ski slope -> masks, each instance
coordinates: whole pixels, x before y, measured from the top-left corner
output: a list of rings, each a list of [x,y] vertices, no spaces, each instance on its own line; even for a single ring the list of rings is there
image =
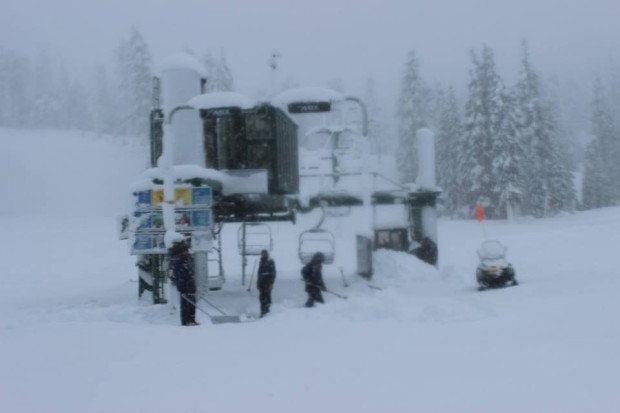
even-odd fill
[[[299,216],[298,224],[272,224],[278,273],[271,316],[252,323],[213,325],[199,312],[200,327],[180,327],[174,292],[168,291],[169,305],[152,306],[148,295],[138,301],[135,262],[125,241],[117,241],[114,216],[129,207],[127,189],[146,164],[147,148],[71,132],[27,131],[0,128],[1,245],[0,250],[0,412],[240,412],[249,411],[292,412],[620,412],[618,377],[620,369],[619,274],[616,255],[620,241],[620,208],[609,208],[546,219],[517,222],[439,221],[439,270],[408,255],[382,251],[375,253],[375,275],[370,282],[355,276],[350,235],[355,233],[357,213],[343,220],[327,219],[326,223],[337,236],[337,262],[324,268],[327,286],[349,299],[326,295],[326,305],[306,310],[296,247],[298,234],[319,220],[317,212]],[[476,252],[485,234],[508,245],[508,258],[517,270],[520,286],[477,293],[475,282]],[[252,315],[259,311],[257,292],[241,284],[235,225],[225,227],[226,288],[211,295],[213,301],[230,313]],[[341,266],[349,286],[344,288]]]

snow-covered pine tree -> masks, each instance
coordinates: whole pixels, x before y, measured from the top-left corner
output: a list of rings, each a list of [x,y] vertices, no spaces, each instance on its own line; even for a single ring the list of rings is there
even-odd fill
[[[575,170],[577,165],[581,165],[583,161],[585,143],[583,141],[588,134],[589,115],[590,105],[590,90],[586,93],[581,83],[574,80],[560,81],[556,75],[551,77],[551,82],[546,82],[543,89],[543,95],[555,103],[556,108],[555,112],[557,120],[558,130],[557,134],[566,142],[570,164]]]
[[[33,96],[34,98],[32,110],[32,124],[37,127],[42,128],[57,128],[59,124],[61,105],[60,105],[56,80],[54,76],[55,71],[53,67],[51,59],[47,52],[43,51],[38,56],[34,68],[34,91]]]
[[[574,182],[574,164],[570,149],[570,143],[566,137],[556,132],[553,142],[554,148],[552,162],[550,162],[550,168],[547,172],[547,179],[549,191],[547,206],[547,215],[552,215],[562,211],[574,211],[577,203],[577,194]]]
[[[230,68],[228,65],[225,52],[224,50],[221,50],[220,55],[220,77],[219,81],[221,90],[230,91],[234,90],[234,81],[232,73]]]
[[[217,67],[218,63],[210,50],[203,55],[202,62],[206,70],[207,76],[207,81],[205,87],[205,92],[213,92],[218,90],[218,82],[217,80],[219,71]]]
[[[207,75],[206,92],[230,91],[234,90],[234,80],[230,69],[227,63],[224,50],[221,50],[219,59],[214,57],[212,53],[208,50],[203,59],[203,63],[207,71]]]
[[[59,71],[60,78],[58,84],[58,100],[60,104],[59,118],[60,120],[60,127],[64,129],[74,129],[83,131],[92,129],[92,118],[90,101],[85,89],[80,83],[78,78],[70,74],[63,61],[61,63]]]
[[[536,117],[542,126],[538,135],[538,139],[540,147],[547,147],[548,151],[541,150],[538,155],[541,162],[541,172],[545,178],[546,196],[543,213],[545,216],[554,215],[561,211],[574,211],[577,197],[574,181],[574,163],[570,148],[571,142],[571,136],[562,133],[559,125],[558,104],[550,96],[546,96],[541,87],[541,99],[537,110],[540,114]]]
[[[382,155],[388,153],[392,148],[390,136],[387,133],[387,128],[381,116],[381,111],[380,106],[377,100],[376,88],[376,84],[374,76],[370,75],[366,78],[366,83],[364,97],[364,102],[366,106],[368,117],[368,135],[371,146],[371,152],[377,154],[381,158]]]
[[[4,50],[0,48],[0,125],[16,127],[20,127],[29,126],[31,117],[32,100],[31,97],[31,82],[32,78],[28,59],[14,51],[8,50]]]
[[[520,209],[523,194],[521,186],[525,160],[525,151],[517,117],[516,97],[505,89],[500,94],[500,105],[499,122],[493,145],[492,171],[494,178],[494,187],[492,193],[492,199],[497,199],[497,207],[494,212],[496,217],[512,219],[520,214]]]
[[[614,116],[613,120],[617,128],[620,126],[620,64],[616,63],[611,69],[610,96],[610,102],[614,112],[619,115]]]
[[[582,185],[582,195],[581,208],[586,210],[608,206],[612,204],[609,190],[611,183],[611,179],[604,167],[604,152],[600,141],[595,139],[588,143],[585,150]]]
[[[96,67],[92,77],[93,81],[90,93],[92,97],[93,105],[93,127],[96,132],[100,134],[104,134],[113,133],[117,122],[115,116],[117,114],[114,107],[114,95],[111,93],[108,73],[105,66],[100,64]]]
[[[429,126],[431,102],[431,92],[420,76],[418,60],[414,51],[410,51],[407,56],[402,78],[399,98],[397,103],[398,133],[398,145],[396,155],[396,161],[402,182],[415,182],[418,164],[417,157],[416,131],[420,128]]]
[[[8,94],[9,81],[8,76],[8,70],[6,52],[0,44],[0,126],[6,126],[8,121],[9,114],[8,109],[9,105]]]
[[[619,137],[613,122],[610,104],[605,94],[601,80],[597,77],[594,84],[594,99],[592,104],[591,125],[591,140],[587,146],[584,164],[584,172],[582,185],[582,208],[589,209],[615,205],[619,202],[616,175],[619,150]]]
[[[73,77],[70,87],[70,93],[68,103],[71,109],[70,128],[82,131],[93,130],[93,125],[92,102],[86,89],[78,78]]]
[[[465,197],[463,190],[459,165],[459,153],[463,144],[463,126],[460,113],[460,109],[455,94],[454,90],[451,86],[446,93],[437,93],[437,115],[436,140],[436,165],[438,185],[442,188],[443,208],[443,213],[449,215],[457,215]]]
[[[70,77],[65,62],[61,60],[58,72],[58,98],[60,105],[60,109],[58,117],[59,119],[59,127],[62,129],[71,129],[71,120],[73,116],[72,111],[72,107],[70,102],[71,86],[70,81],[71,83]]]
[[[515,87],[518,105],[518,114],[519,126],[523,138],[528,164],[524,171],[522,182],[524,194],[522,208],[522,213],[537,216],[542,216],[544,211],[546,189],[542,175],[541,160],[539,153],[542,148],[538,144],[537,135],[545,125],[541,123],[539,107],[540,103],[540,94],[538,76],[531,66],[526,41],[522,45],[522,65],[517,83]]]
[[[152,60],[148,45],[143,37],[136,28],[132,28],[128,39],[122,41],[117,49],[117,61],[116,70],[118,90],[118,97],[117,106],[120,110],[118,116],[119,122],[117,132],[143,137],[145,140],[148,135],[149,119],[149,114],[152,104]]]
[[[614,143],[614,147],[616,151],[614,155],[616,160],[614,164],[614,177],[616,198],[620,203],[620,162],[617,161],[620,159],[620,64],[617,64],[612,67],[610,83],[610,108],[611,120],[613,125]]]
[[[496,146],[494,142],[500,128],[502,111],[502,98],[503,82],[495,70],[494,55],[492,49],[485,45],[480,58],[473,50],[471,54],[473,66],[470,72],[471,79],[468,86],[468,97],[465,108],[464,144],[459,153],[459,171],[464,190],[466,194],[463,207],[468,210],[467,215],[472,216],[477,202],[488,201],[487,216],[492,217],[502,216],[502,211],[498,208],[499,202],[495,179],[493,162],[496,155]]]
[[[569,210],[573,208],[576,196],[572,181],[572,166],[567,142],[563,141],[559,133],[556,107],[551,100],[543,97],[539,76],[530,63],[527,45],[524,41],[522,47],[523,52],[520,76],[515,88],[517,97],[519,129],[521,132],[527,165],[524,165],[522,179],[523,196],[522,213],[539,217],[554,214],[562,210]]]

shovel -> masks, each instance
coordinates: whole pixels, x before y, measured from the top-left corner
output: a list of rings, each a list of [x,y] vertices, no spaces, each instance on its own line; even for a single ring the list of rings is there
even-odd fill
[[[337,293],[330,290],[326,288],[324,288],[315,284],[308,283],[308,285],[310,285],[320,289],[321,290],[333,295],[339,298],[344,299],[348,299],[348,297]]]
[[[203,314],[207,315],[213,324],[236,323],[240,323],[241,321],[240,317],[236,316],[228,315],[216,306],[204,298],[199,296],[199,300],[203,301],[220,313],[222,315],[213,315],[211,314],[203,308],[197,305],[197,304],[184,294],[181,294],[181,297],[188,302],[195,306],[195,308],[202,312]]]

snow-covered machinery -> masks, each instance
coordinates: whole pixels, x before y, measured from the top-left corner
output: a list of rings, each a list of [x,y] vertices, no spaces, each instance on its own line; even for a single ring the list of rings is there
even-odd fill
[[[235,184],[222,190],[222,198],[215,212],[223,220],[241,222],[251,220],[261,221],[288,220],[292,219],[292,211],[289,204],[289,199],[297,195],[299,188],[297,142],[297,126],[284,112],[268,104],[257,103],[252,100],[234,92],[221,92],[201,95],[190,100],[189,104],[199,110],[204,128],[204,144],[206,152],[206,162],[209,167],[223,171],[235,179]],[[267,183],[257,187],[258,182],[248,178],[257,173],[262,173]]]
[[[203,93],[206,81],[204,68],[193,58],[184,54],[176,54],[167,59],[161,68],[161,75],[154,80],[154,108],[151,114],[151,146],[150,167],[132,187],[136,208],[128,219],[127,233],[133,253],[139,256],[140,295],[145,289],[152,290],[155,303],[166,303],[164,285],[171,261],[168,252],[174,241],[191,240],[198,293],[221,288],[225,280],[221,258],[221,227],[227,222],[253,223],[295,219],[292,205],[299,186],[298,173],[297,126],[282,110],[268,104],[262,104],[235,92]],[[244,271],[247,252],[252,252],[253,245],[241,249]],[[220,243],[219,248],[212,244],[216,237]],[[245,236],[239,241],[245,245],[248,241]],[[216,251],[215,258],[208,256]]]
[[[383,208],[383,213],[375,212],[375,240],[374,249],[381,248],[410,252],[431,265],[438,265],[436,201],[441,191],[435,184],[434,135],[429,129],[421,129],[417,131],[418,157],[418,177],[416,183],[406,184],[398,184],[391,180],[392,185],[398,187],[390,190],[377,191],[373,193],[373,206]],[[408,218],[402,219],[403,214]],[[401,224],[406,221],[406,225]]]
[[[318,249],[334,262],[336,241],[333,234],[320,226],[324,218],[346,219],[352,207],[364,206],[363,233],[368,241],[357,244],[412,252],[416,242],[427,239],[437,242],[435,203],[439,190],[434,185],[434,174],[420,172],[420,182],[412,185],[402,185],[374,170],[375,162],[370,159],[366,108],[362,101],[325,88],[306,88],[283,92],[270,103],[259,102],[234,92],[204,93],[206,81],[204,68],[193,58],[182,53],[167,59],[154,83],[154,108],[151,114],[151,142],[150,167],[134,185],[135,210],[122,221],[134,255],[138,255],[140,292],[151,289],[155,303],[166,302],[164,285],[173,258],[167,253],[175,241],[190,239],[199,294],[221,288],[224,282],[221,248],[221,228],[227,222],[241,223],[239,243],[243,270],[242,285],[245,281],[246,257],[271,244],[270,231],[249,224],[288,220],[295,222],[295,210],[305,213],[319,207],[322,211],[321,222],[299,236],[299,255],[302,262]],[[423,143],[432,141],[432,134],[424,132],[418,138],[420,148],[425,148],[431,159],[425,170],[434,169],[433,150]],[[398,222],[381,223],[389,208],[400,209]],[[269,240],[259,242],[249,239],[254,229],[269,235]]]
[[[494,288],[503,287],[507,285],[513,286],[518,284],[515,275],[515,271],[511,263],[508,262],[506,258],[507,248],[499,240],[485,240],[477,252],[480,260],[480,263],[476,271],[476,277],[480,291],[490,288]]]
[[[346,97],[338,92],[325,88],[299,88],[283,92],[273,99],[273,104],[287,113],[299,127],[298,132],[300,193],[302,200],[312,207],[328,205],[361,205],[363,201],[362,190],[360,186],[361,176],[364,170],[365,153],[368,149],[366,109],[362,101],[353,97]]]
[[[273,99],[274,104],[287,112],[299,126],[300,180],[300,198],[304,203],[300,209],[323,208],[323,217],[343,214],[331,214],[329,210],[364,206],[373,211],[365,219],[364,226],[370,226],[368,232],[372,232],[370,242],[359,244],[414,253],[433,265],[437,264],[436,200],[441,190],[435,186],[433,136],[431,131],[423,129],[418,132],[419,167],[418,182],[404,185],[397,182],[395,177],[387,177],[380,172],[379,161],[370,155],[370,140],[367,134],[368,124],[365,106],[360,99],[343,95],[333,90],[322,88],[300,88],[283,92]],[[321,224],[308,231],[308,237],[316,235],[324,245],[329,245],[331,235],[325,232],[316,234]],[[435,254],[420,254],[422,244],[435,246]],[[307,254],[303,254],[301,245],[306,239],[300,236],[300,258],[302,262]]]

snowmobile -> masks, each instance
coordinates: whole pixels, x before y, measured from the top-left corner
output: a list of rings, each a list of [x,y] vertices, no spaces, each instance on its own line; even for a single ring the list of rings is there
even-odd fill
[[[507,248],[499,240],[487,240],[482,243],[480,248],[477,252],[480,259],[480,263],[476,271],[476,276],[479,286],[478,290],[481,291],[491,288],[497,288],[517,285],[518,283],[515,277],[515,271],[512,265],[506,259]]]

